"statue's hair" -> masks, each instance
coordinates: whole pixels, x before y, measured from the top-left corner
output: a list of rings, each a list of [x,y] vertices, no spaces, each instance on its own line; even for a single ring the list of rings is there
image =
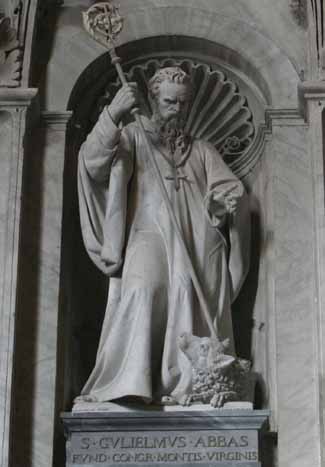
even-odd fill
[[[183,70],[179,67],[175,66],[176,67],[167,67],[158,69],[154,75],[150,80],[148,84],[149,96],[154,99],[159,93],[160,84],[166,81],[171,83],[182,84],[186,85],[191,93],[192,89],[192,82],[190,76]]]

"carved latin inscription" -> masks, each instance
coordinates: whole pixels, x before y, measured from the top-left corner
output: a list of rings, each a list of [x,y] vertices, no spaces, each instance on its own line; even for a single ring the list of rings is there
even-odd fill
[[[72,433],[71,446],[68,458],[68,466],[89,465],[100,465],[115,466],[129,464],[142,464],[153,465],[162,464],[173,465],[177,464],[184,465],[191,463],[214,465],[222,465],[226,462],[247,463],[258,463],[257,432],[250,430],[228,430],[224,431],[204,430],[199,432],[193,431],[153,431],[101,433]]]

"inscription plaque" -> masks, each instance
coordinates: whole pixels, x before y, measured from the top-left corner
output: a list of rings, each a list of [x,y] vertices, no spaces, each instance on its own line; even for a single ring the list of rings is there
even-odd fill
[[[124,464],[170,464],[206,463],[219,465],[228,462],[247,463],[247,461],[258,461],[258,447],[257,432],[248,431],[221,431],[203,430],[198,432],[194,431],[162,431],[158,432],[144,431],[139,433],[131,432],[100,433],[74,434],[71,440],[71,452],[68,461],[71,465],[105,465],[114,467]]]
[[[256,417],[256,412],[263,412],[250,410],[235,414],[225,410],[212,410],[210,414],[180,413],[176,415],[161,413],[136,415],[132,414],[73,414],[68,417],[66,413],[63,417],[68,439],[67,444],[67,467],[74,467],[85,466],[92,467],[101,466],[109,467],[140,466],[153,467],[158,465],[171,466],[224,466],[257,467],[261,466],[259,451],[260,430],[268,416]],[[102,415],[99,419],[95,415]]]

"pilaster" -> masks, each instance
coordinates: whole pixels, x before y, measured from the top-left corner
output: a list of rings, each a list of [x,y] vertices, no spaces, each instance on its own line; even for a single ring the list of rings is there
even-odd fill
[[[12,402],[13,358],[15,338],[17,286],[21,207],[22,179],[25,148],[25,132],[32,115],[29,111],[33,99],[37,93],[36,89],[22,89],[16,90],[0,89],[0,228],[0,348],[0,425],[3,426],[0,447],[1,456],[0,463],[1,467],[9,466],[10,435],[11,419],[13,407]]]
[[[320,277],[318,261],[319,235],[319,213],[315,188],[317,173],[315,166],[315,155],[311,153],[310,141],[312,128],[307,125],[297,109],[272,109],[267,112],[266,123],[272,135],[267,144],[263,162],[264,191],[260,199],[263,207],[264,241],[263,261],[266,267],[266,324],[268,331],[268,367],[272,377],[269,386],[272,415],[272,427],[278,434],[278,465],[288,467],[321,467],[320,398],[319,363],[319,347],[320,311],[317,300]]]
[[[306,81],[299,88],[299,93],[300,107],[309,126],[308,137],[308,151],[312,166],[313,191],[314,201],[313,218],[314,216],[314,252],[315,274],[317,279],[314,292],[314,305],[316,313],[315,332],[318,340],[314,343],[317,357],[316,387],[319,409],[319,433],[321,465],[325,466],[325,382],[324,378],[325,374],[325,317],[324,313],[325,305],[325,206],[324,180],[325,178],[324,167],[324,156],[325,100],[325,81]]]
[[[39,125],[34,128],[29,147],[24,175],[21,250],[19,277],[17,335],[15,350],[15,379],[14,392],[15,408],[13,420],[13,435],[12,466],[47,467],[52,464],[55,429],[58,419],[56,412],[56,403],[58,360],[58,339],[61,263],[61,247],[63,200],[63,179],[66,145],[66,126],[72,112],[44,112],[40,114]]]

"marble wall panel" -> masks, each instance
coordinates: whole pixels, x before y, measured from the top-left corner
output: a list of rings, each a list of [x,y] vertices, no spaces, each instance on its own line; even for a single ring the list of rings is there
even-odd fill
[[[36,130],[30,150],[27,157],[24,184],[24,197],[22,223],[20,277],[18,295],[18,309],[16,333],[15,372],[16,376],[14,392],[15,410],[13,418],[13,465],[31,467],[51,466],[53,453],[54,425],[59,422],[55,412],[57,360],[57,332],[59,308],[59,297],[63,178],[65,142],[65,126],[53,129],[47,126]]]
[[[316,337],[314,346],[318,354],[318,371],[315,378],[317,391],[317,397],[319,398],[320,430],[320,457],[325,464],[325,415],[324,411],[325,403],[325,361],[324,357],[325,353],[325,316],[324,312],[325,300],[325,227],[324,204],[324,164],[325,148],[324,144],[325,134],[325,119],[324,115],[325,93],[324,84],[318,82],[315,87],[307,83],[305,87],[305,97],[304,102],[302,102],[309,125],[308,138],[308,147],[312,165],[313,175],[314,203],[313,207],[315,222],[314,244],[315,246],[315,273],[316,277],[314,307],[316,316],[315,327],[315,333]]]
[[[0,279],[0,295],[1,299],[0,316],[0,415],[0,440],[1,466],[7,462],[7,456],[8,430],[10,410],[8,414],[8,404],[10,408],[10,398],[11,368],[12,356],[10,353],[12,336],[8,331],[12,324],[12,320],[8,309],[4,305],[5,288],[7,284],[4,274],[5,273],[6,253],[5,249],[8,235],[8,218],[9,184],[12,152],[13,140],[13,121],[11,113],[7,111],[0,111],[0,184],[1,188],[0,197],[0,261],[1,268]]]
[[[0,435],[0,467],[7,467],[9,462],[10,440],[10,433],[12,410],[13,364],[15,335],[17,279],[18,273],[18,255],[20,228],[22,173],[24,154],[24,140],[28,138],[25,133],[26,127],[26,113],[32,99],[36,94],[34,89],[24,89],[17,93],[0,89],[0,227]]]
[[[273,212],[273,238],[274,306],[276,333],[276,353],[273,357],[276,363],[277,393],[277,424],[279,440],[279,465],[289,467],[320,466],[319,449],[319,417],[317,393],[318,389],[318,368],[317,337],[315,330],[317,315],[315,304],[315,284],[317,280],[315,264],[314,243],[315,222],[313,209],[314,199],[312,165],[307,143],[307,127],[298,124],[291,126],[274,126],[272,145],[267,155],[268,175],[268,184],[272,187],[271,208]]]
[[[302,467],[321,466],[320,459],[320,445],[318,441],[315,424],[315,414],[309,409],[302,409],[292,408],[290,409],[282,409],[279,413],[278,445],[279,455],[279,467]]]
[[[276,363],[274,358],[276,346],[275,341],[275,327],[273,271],[272,231],[270,226],[273,222],[270,199],[266,159],[262,157],[252,171],[243,181],[249,188],[251,203],[252,226],[251,265],[247,284],[252,293],[250,300],[253,311],[251,318],[251,358],[253,362],[253,367],[258,376],[258,388],[256,392],[256,407],[266,407],[271,409],[271,429],[276,430],[277,393],[276,388]],[[267,141],[266,148],[270,145]]]

